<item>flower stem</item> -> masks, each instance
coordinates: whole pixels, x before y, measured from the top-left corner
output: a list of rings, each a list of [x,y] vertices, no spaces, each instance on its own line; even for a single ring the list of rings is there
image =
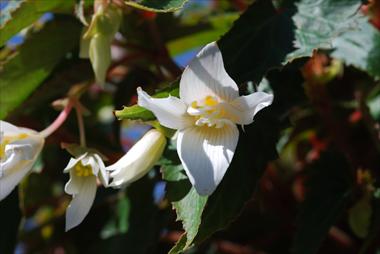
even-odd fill
[[[78,125],[80,138],[80,144],[82,147],[86,147],[86,143],[85,130],[84,126],[83,117],[80,109],[79,106],[76,106],[76,113]]]
[[[69,102],[62,111],[52,124],[51,124],[46,128],[40,132],[40,135],[45,138],[46,138],[56,131],[60,126],[64,123],[72,109],[73,105],[71,102]]]

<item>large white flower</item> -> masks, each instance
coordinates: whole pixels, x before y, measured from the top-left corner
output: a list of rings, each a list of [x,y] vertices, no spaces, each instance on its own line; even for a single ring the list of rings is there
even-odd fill
[[[65,173],[70,172],[70,178],[65,187],[65,192],[68,194],[74,196],[66,212],[66,232],[80,224],[84,219],[88,213],[94,201],[97,188],[97,175],[105,187],[108,183],[108,177],[105,170],[105,166],[100,156],[95,153],[86,152],[76,158],[77,159],[71,158],[67,166],[64,170]]]
[[[145,134],[123,157],[114,164],[107,167],[106,170],[111,171],[110,177],[114,178],[110,186],[115,187],[121,187],[129,184],[139,179],[145,175],[154,165],[162,155],[163,152],[166,145],[166,139],[164,135],[159,131],[155,129],[152,129]]]
[[[44,138],[36,132],[30,129],[17,127],[4,121],[0,121],[0,201],[10,194],[11,192],[22,179],[23,177],[29,173],[44,145]]]
[[[273,96],[263,92],[258,92],[245,96],[239,96],[238,87],[225,70],[221,53],[216,43],[214,42],[204,47],[196,57],[183,72],[180,83],[180,98],[172,97],[158,99],[152,98],[139,87],[138,92],[138,104],[152,111],[163,126],[178,130],[177,149],[179,157],[191,182],[200,195],[210,195],[216,188],[222,179],[233,157],[238,140],[239,132],[236,124],[245,125],[252,123],[254,115],[263,108],[271,104]]]

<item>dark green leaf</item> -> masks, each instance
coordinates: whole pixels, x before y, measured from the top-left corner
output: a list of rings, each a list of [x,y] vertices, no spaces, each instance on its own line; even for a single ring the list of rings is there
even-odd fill
[[[373,213],[371,204],[372,200],[372,196],[371,195],[366,193],[363,197],[362,197],[349,209],[348,214],[348,221],[350,226],[352,230],[358,237],[363,238],[367,237],[370,227],[371,223],[372,213]]]
[[[349,174],[351,169],[346,160],[341,154],[334,152],[327,152],[322,154],[319,160],[312,164],[308,172],[310,174],[306,183],[306,197],[297,219],[297,228],[294,241],[293,253],[298,254],[312,254],[317,252],[319,247],[327,234],[329,229],[336,221],[345,208],[350,192]]]
[[[17,107],[21,103],[47,78],[54,68],[65,56],[69,52],[78,44],[80,34],[81,26],[78,22],[71,18],[56,16],[54,20],[46,25],[42,30],[34,34],[20,47],[15,56],[5,63],[0,70],[0,88],[1,92],[0,109],[0,119],[3,119],[9,112]]]
[[[126,195],[129,199],[128,204],[123,204],[121,208],[119,203],[118,206],[119,212],[128,209],[128,224],[123,226],[119,224],[120,230],[128,226],[128,232],[126,233],[119,234],[99,243],[90,253],[108,253],[121,254],[125,253],[142,254],[148,253],[148,251],[155,243],[159,235],[159,226],[158,209],[153,200],[153,189],[156,182],[145,177],[128,187]],[[127,218],[118,218],[124,220]]]
[[[0,223],[4,229],[0,231],[0,253],[13,253],[16,243],[18,232],[18,228],[21,218],[21,212],[19,207],[19,203],[17,187],[9,196],[0,202]]]
[[[293,45],[294,35],[293,31],[295,27],[291,19],[291,15],[296,9],[289,9],[281,13],[276,10],[271,1],[259,0],[253,3],[241,16],[234,24],[231,30],[227,33],[219,40],[218,44],[223,54],[223,58],[226,69],[230,76],[238,83],[250,80],[258,83],[269,69],[279,66],[285,59],[287,54],[294,49]]]
[[[305,56],[310,56],[313,50],[319,48],[332,48],[332,42],[334,38],[354,25],[358,15],[355,15],[361,3],[361,0],[324,0],[316,2],[312,0],[284,1],[284,4],[277,9],[273,6],[272,1],[260,0],[256,0],[235,23],[231,30],[220,39],[218,44],[223,54],[224,63],[228,73],[238,83],[250,80],[259,83],[262,78],[268,70],[278,67],[290,60]]]
[[[172,12],[181,9],[188,0],[159,0],[161,1],[153,0],[141,0],[137,1],[133,0],[127,0],[123,1],[128,5],[136,8],[148,11],[159,12]]]
[[[172,202],[177,214],[177,220],[181,221],[186,232],[172,249],[169,254],[180,253],[190,247],[194,239],[198,232],[198,228],[201,222],[201,216],[208,198],[207,196],[200,196],[196,191],[194,187],[192,187],[184,172],[182,165],[171,165],[170,161],[161,162],[162,168],[163,178],[168,181],[166,190],[168,199]]]

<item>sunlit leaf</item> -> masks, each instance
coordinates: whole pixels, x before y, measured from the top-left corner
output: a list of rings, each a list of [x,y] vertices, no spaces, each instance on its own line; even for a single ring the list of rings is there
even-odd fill
[[[49,75],[57,64],[78,44],[81,26],[78,22],[70,18],[65,17],[61,18],[58,15],[54,20],[48,23],[42,30],[31,35],[29,39],[18,49],[15,56],[0,67],[0,88],[1,92],[0,109],[0,119],[3,119],[10,111],[14,109],[28,97]]]
[[[345,33],[340,36],[334,40],[333,45],[335,49],[332,54],[333,57],[344,60],[346,64],[354,66],[362,70],[367,71],[371,75],[378,78],[380,77],[380,31],[376,29],[373,25],[369,23],[366,17],[362,17],[358,22],[359,23],[358,27],[354,30]]]
[[[13,36],[19,32],[24,28],[30,25],[34,22],[38,20],[44,13],[52,11],[53,12],[57,11],[60,12],[69,10],[74,8],[75,0],[53,0],[45,1],[23,0],[11,0],[5,8],[4,10],[1,10],[0,23],[0,46],[2,46]]]
[[[172,12],[181,9],[188,0],[159,0],[161,1],[153,0],[124,0],[125,4],[136,8],[148,11],[159,12]]]

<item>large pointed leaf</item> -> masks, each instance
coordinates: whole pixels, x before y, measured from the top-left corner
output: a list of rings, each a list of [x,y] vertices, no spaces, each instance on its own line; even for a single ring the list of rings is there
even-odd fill
[[[56,16],[54,20],[46,25],[42,30],[30,36],[18,50],[15,56],[0,67],[0,119],[4,118],[9,112],[17,107],[21,103],[47,78],[54,68],[65,56],[69,52],[78,44],[81,27],[79,23],[72,18]]]
[[[294,50],[293,44],[295,27],[291,19],[291,15],[295,12],[295,7],[290,7],[281,13],[276,10],[271,1],[261,0],[256,0],[241,16],[234,24],[231,30],[224,35],[218,42],[219,47],[223,53],[224,64],[229,75],[238,83],[250,80],[258,83],[268,70],[275,67],[280,66],[285,59],[287,54]]]
[[[323,0],[321,1],[309,0],[296,1],[297,11],[293,17],[294,24],[297,28],[295,32],[295,47],[298,49],[287,56],[288,60],[304,56],[311,56],[312,50],[319,48],[332,48],[332,40],[344,32],[351,30],[357,26],[358,13],[362,2],[361,0]]]
[[[177,214],[177,220],[181,221],[186,232],[172,249],[169,254],[179,253],[190,247],[198,232],[198,229],[201,222],[201,216],[208,198],[205,196],[200,196],[196,191],[194,187],[192,187],[187,177],[181,164],[177,165],[172,161],[169,160],[161,163],[162,167],[163,178],[167,181],[166,194],[167,198],[171,201]]]

